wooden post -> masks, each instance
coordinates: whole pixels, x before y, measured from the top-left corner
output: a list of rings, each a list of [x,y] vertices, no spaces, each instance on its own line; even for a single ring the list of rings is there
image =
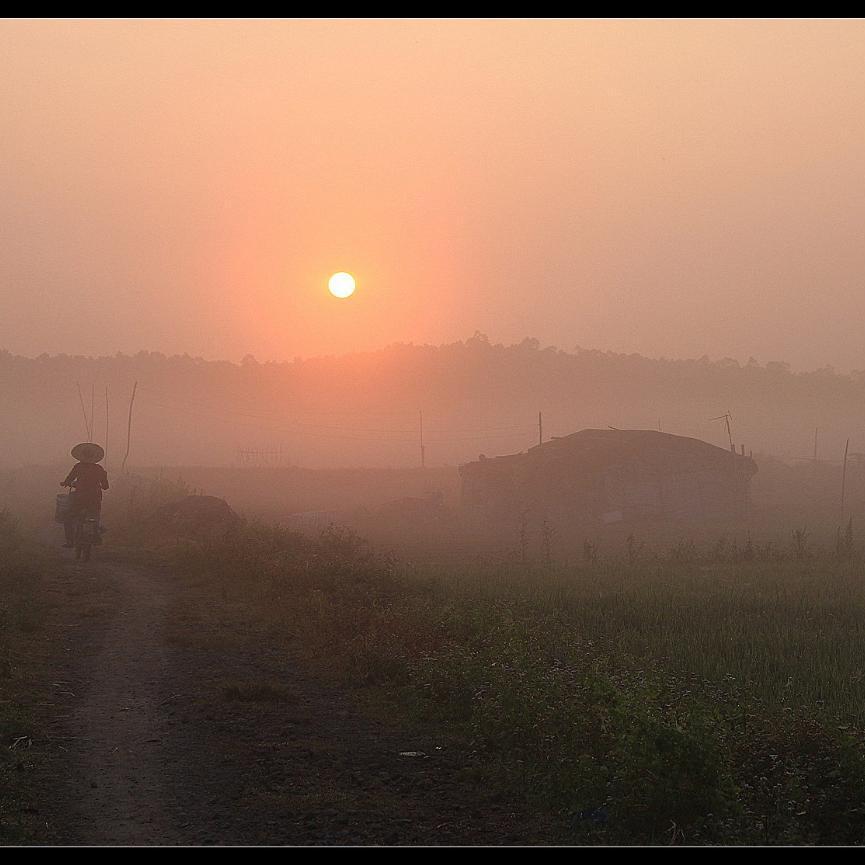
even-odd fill
[[[121,472],[125,474],[127,460],[129,455],[131,442],[131,435],[133,412],[133,406],[137,388],[137,379],[134,384],[130,401],[128,417],[127,438],[127,442],[126,451],[122,463]]]
[[[844,454],[842,473],[841,498],[840,509],[840,514],[841,524],[843,524],[844,518],[845,497],[846,477],[847,460],[848,456],[849,442],[849,437],[846,442]]]

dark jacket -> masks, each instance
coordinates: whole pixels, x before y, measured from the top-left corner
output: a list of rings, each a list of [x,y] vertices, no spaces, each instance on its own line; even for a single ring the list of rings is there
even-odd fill
[[[107,474],[103,467],[95,463],[85,463],[79,462],[72,469],[64,481],[64,485],[74,487],[79,505],[90,505],[97,506],[101,503],[103,490],[109,489]]]

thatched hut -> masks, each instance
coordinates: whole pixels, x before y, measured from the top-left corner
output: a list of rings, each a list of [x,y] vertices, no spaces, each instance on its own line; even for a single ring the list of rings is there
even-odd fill
[[[758,469],[752,458],[699,440],[650,430],[586,430],[554,439],[517,454],[484,459],[461,466],[463,508],[491,525],[512,525],[515,519],[525,518],[550,520],[559,528],[654,522],[700,521],[704,522],[738,520],[747,516],[750,480]]]

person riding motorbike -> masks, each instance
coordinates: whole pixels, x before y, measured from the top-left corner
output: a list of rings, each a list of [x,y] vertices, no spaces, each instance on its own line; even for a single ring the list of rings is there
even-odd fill
[[[60,485],[66,487],[72,488],[70,506],[64,523],[65,541],[64,547],[70,548],[74,547],[76,529],[80,521],[89,514],[99,523],[103,490],[110,489],[106,470],[98,464],[105,456],[104,449],[96,443],[80,443],[72,449],[71,454],[78,461]]]

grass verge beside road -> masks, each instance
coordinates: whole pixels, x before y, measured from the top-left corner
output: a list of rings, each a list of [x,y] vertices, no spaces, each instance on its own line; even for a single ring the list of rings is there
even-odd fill
[[[40,826],[37,791],[33,789],[32,772],[42,744],[35,711],[35,704],[49,677],[49,645],[42,632],[48,603],[45,596],[43,579],[49,560],[44,550],[24,532],[8,512],[0,510],[0,844],[31,843],[39,838]]]

